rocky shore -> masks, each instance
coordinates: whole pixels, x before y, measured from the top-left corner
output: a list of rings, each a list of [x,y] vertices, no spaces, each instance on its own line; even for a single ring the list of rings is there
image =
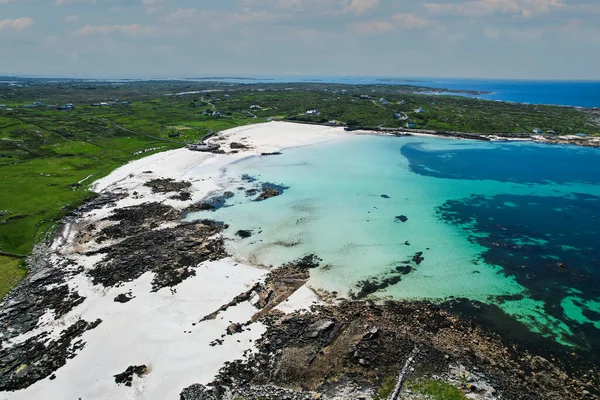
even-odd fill
[[[600,371],[597,364],[573,354],[549,350],[538,352],[507,338],[445,307],[425,302],[388,302],[384,304],[343,300],[334,303],[313,306],[309,312],[302,311],[285,314],[277,311],[263,312],[270,302],[256,304],[262,319],[269,328],[257,343],[259,351],[246,359],[228,363],[210,385],[193,385],[183,390],[181,400],[279,398],[298,399],[365,399],[388,398],[389,382],[396,382],[398,374],[410,357],[411,361],[399,398],[408,399],[430,398],[413,389],[422,381],[438,381],[451,385],[474,399],[600,399]],[[271,278],[281,282],[309,271],[299,262],[276,271]]]
[[[492,134],[483,134],[463,132],[430,130],[405,128],[380,128],[358,127],[345,127],[345,129],[350,132],[362,131],[393,134],[402,136],[419,135],[428,135],[453,138],[486,141],[497,141],[526,140],[540,143],[553,144],[573,145],[589,147],[600,147],[600,137],[589,136],[563,135],[548,134],[510,133],[511,132]]]

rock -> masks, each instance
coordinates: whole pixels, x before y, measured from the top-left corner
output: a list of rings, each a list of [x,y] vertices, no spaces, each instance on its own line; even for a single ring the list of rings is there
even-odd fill
[[[114,300],[114,302],[125,303],[129,302],[134,297],[129,293],[124,293],[117,295]]]
[[[330,320],[320,320],[308,326],[305,336],[309,338],[315,338],[319,336],[330,329],[335,325],[334,321]]]
[[[243,328],[241,324],[237,323],[232,323],[227,329],[227,334],[230,335],[235,335],[233,334],[239,333],[243,331]]]
[[[363,340],[371,340],[377,338],[379,335],[379,330],[377,327],[373,327],[375,328],[371,328],[364,336],[363,334]]]
[[[233,192],[229,191],[225,191],[223,194],[223,197],[227,199],[234,197],[235,194]]]
[[[257,201],[263,201],[270,198],[278,196],[282,193],[277,189],[263,189],[259,196],[254,200]]]
[[[233,149],[247,149],[250,148],[246,145],[236,142],[231,142],[230,144],[230,148]]]
[[[418,265],[422,264],[421,263],[424,259],[424,257],[422,257],[423,252],[417,252],[412,258],[413,261]]]
[[[141,365],[137,366],[131,366],[127,368],[125,372],[115,375],[114,375],[116,384],[123,384],[128,387],[132,386],[133,377],[134,375],[141,376],[147,372],[147,368],[146,365]]]
[[[398,216],[395,217],[396,222],[407,222],[408,218],[406,216],[402,215]]]
[[[144,182],[144,186],[151,188],[154,193],[160,193],[179,192],[190,187],[191,183],[187,181],[176,181],[173,179],[154,179],[145,183]]]
[[[386,199],[390,199],[390,196],[386,195],[387,194],[383,194],[379,197]]]
[[[199,384],[194,384],[182,390],[180,394],[180,400],[220,400],[222,396],[218,396],[210,390],[204,386]]]
[[[235,235],[243,239],[248,238],[252,236],[252,231],[250,230],[238,230]]]

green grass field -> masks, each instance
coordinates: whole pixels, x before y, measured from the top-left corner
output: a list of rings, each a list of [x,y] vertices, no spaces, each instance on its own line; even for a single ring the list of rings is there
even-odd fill
[[[22,87],[0,86],[0,116],[0,251],[24,256],[51,231],[61,217],[93,195],[89,190],[90,184],[128,161],[195,142],[209,134],[238,126],[276,119],[321,123],[333,120],[348,124],[369,127],[402,127],[407,122],[394,119],[394,113],[406,113],[418,128],[483,133],[530,132],[535,128],[565,134],[582,132],[599,135],[598,115],[589,110],[561,107],[522,105],[413,93],[414,88],[394,86],[351,86],[318,84],[272,85],[254,86],[180,82],[134,82],[126,84],[92,83],[46,83],[37,81]],[[24,275],[23,259],[1,256],[0,261],[0,297]],[[68,102],[76,104],[74,110],[64,111],[48,108],[47,104],[63,104]],[[178,96],[168,94],[208,88],[219,91]],[[92,103],[115,100],[115,106],[96,107]],[[320,111],[320,116],[308,117],[303,112],[315,108]],[[23,108],[36,101],[44,101],[43,107]],[[205,114],[217,110],[226,114],[220,117]],[[390,104],[381,104],[379,97],[385,97]],[[421,115],[413,112],[419,107],[425,110]],[[251,110],[250,105],[259,105],[261,109]],[[360,98],[365,92],[371,99]],[[120,104],[125,99],[129,104]]]

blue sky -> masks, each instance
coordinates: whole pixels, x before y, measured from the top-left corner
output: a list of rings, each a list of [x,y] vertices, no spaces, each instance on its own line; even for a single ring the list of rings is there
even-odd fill
[[[0,74],[36,75],[70,77],[129,77],[150,78],[217,76],[286,76],[291,75],[418,76],[544,79],[579,79],[600,80],[600,1],[592,0],[229,0],[0,0]]]

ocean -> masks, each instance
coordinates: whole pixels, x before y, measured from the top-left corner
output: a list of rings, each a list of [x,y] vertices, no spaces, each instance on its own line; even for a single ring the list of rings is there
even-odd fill
[[[490,93],[474,96],[468,96],[491,100],[522,103],[570,106],[591,108],[600,107],[600,81],[551,81],[517,80],[471,79],[425,78],[339,77],[282,77],[260,78],[235,78],[216,77],[212,78],[197,78],[191,80],[205,80],[241,83],[277,83],[314,82],[348,84],[360,85],[374,84],[411,85],[442,89],[485,92]]]
[[[238,258],[256,265],[278,266],[313,253],[322,259],[320,267],[312,271],[310,283],[313,287],[347,298],[374,299],[425,300],[443,303],[458,299],[489,305],[525,325],[531,330],[560,343],[586,350],[600,349],[600,249],[597,244],[600,237],[600,150],[571,146],[555,146],[522,142],[485,142],[426,137],[351,136],[334,142],[285,150],[282,156],[251,157],[226,167],[220,183],[235,194],[215,211],[199,212],[187,217],[191,219],[211,218],[230,224],[225,232],[229,251]],[[264,185],[278,187],[283,194],[263,201],[254,201],[256,195],[248,196],[246,191]],[[240,230],[250,230],[253,236],[244,239],[235,234]]]

